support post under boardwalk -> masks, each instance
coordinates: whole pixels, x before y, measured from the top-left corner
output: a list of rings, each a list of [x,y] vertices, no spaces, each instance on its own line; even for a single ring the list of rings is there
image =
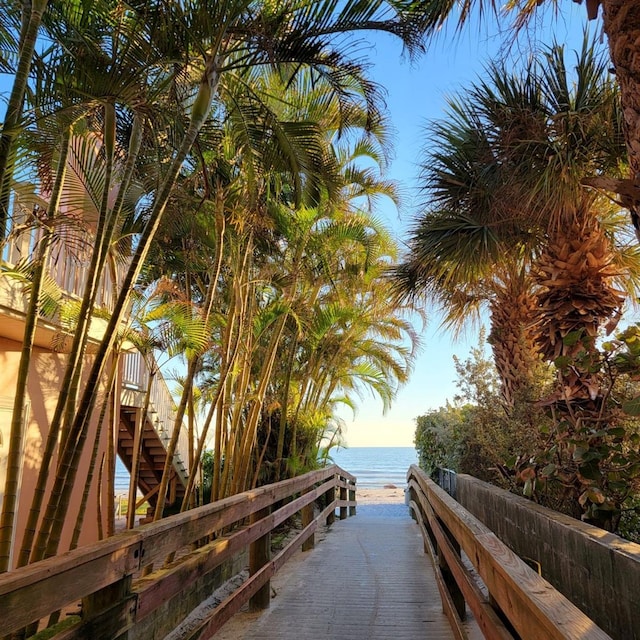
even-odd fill
[[[82,599],[83,623],[83,637],[99,640],[110,640],[116,638],[125,638],[127,634],[125,630],[131,625],[136,607],[136,601],[131,589],[132,579],[129,575],[116,582]]]
[[[339,516],[340,520],[343,520],[347,518],[348,511],[348,507],[340,505]],[[346,501],[348,494],[346,487],[341,486],[339,495],[341,501]]]
[[[354,488],[350,488],[348,492],[349,497],[349,501],[355,503],[356,499],[356,494],[355,485]],[[349,516],[355,516],[356,514],[356,506],[355,504],[349,507]]]
[[[438,562],[441,569],[442,575],[460,620],[465,620],[466,616],[466,605],[463,593],[457,583],[451,571],[443,553],[438,548]],[[445,534],[449,539],[455,551],[459,556],[461,551],[459,543],[440,519],[438,519],[441,527]]]
[[[313,521],[314,517],[314,503],[313,501],[302,508],[302,527],[304,528],[309,525]],[[303,543],[302,547],[302,551],[307,551],[312,550],[315,546],[315,534],[312,533],[307,540]],[[311,490],[308,490],[304,493],[307,493]]]
[[[335,492],[335,486],[330,489],[326,492],[327,500],[328,505],[332,504],[335,500],[336,490]],[[335,505],[334,508],[327,517],[326,522],[327,525],[332,525],[335,521]]]
[[[250,545],[249,554],[249,568],[251,576],[258,572],[262,567],[270,561],[271,557],[271,533],[269,531]],[[268,608],[270,603],[271,589],[270,581],[268,581],[250,598],[250,610],[260,610]],[[250,521],[252,524],[266,517],[270,514],[270,506],[251,514]]]

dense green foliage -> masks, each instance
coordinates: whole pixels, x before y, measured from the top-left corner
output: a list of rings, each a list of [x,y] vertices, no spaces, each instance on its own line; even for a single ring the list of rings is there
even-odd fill
[[[636,541],[640,540],[640,455],[639,451],[640,433],[637,378],[640,371],[640,328],[635,325],[619,333],[616,338],[602,344],[597,362],[590,356],[589,368],[596,370],[601,383],[602,402],[599,416],[593,416],[576,406],[570,415],[574,420],[556,412],[550,402],[521,399],[508,414],[501,401],[493,365],[484,355],[483,344],[473,350],[470,359],[457,363],[458,382],[462,391],[454,403],[416,418],[415,442],[422,467],[429,472],[439,466],[475,476],[526,496],[546,506],[604,527]],[[537,388],[532,390],[532,397],[544,397],[544,391],[553,388],[553,379],[542,371],[537,378]]]

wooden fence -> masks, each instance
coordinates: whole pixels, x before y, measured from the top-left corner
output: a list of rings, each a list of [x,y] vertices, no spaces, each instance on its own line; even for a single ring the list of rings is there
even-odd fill
[[[411,510],[421,529],[425,547],[433,561],[444,610],[451,623],[457,638],[467,638],[463,622],[467,605],[470,609],[485,638],[505,640],[516,638],[603,640],[611,638],[591,620],[513,552],[492,532],[414,465],[409,469],[407,477]]]
[[[79,618],[69,619],[64,629],[48,636],[60,640],[80,639],[105,640],[163,637],[182,621],[185,601],[192,601],[191,610],[200,603],[193,600],[193,586],[226,562],[249,548],[250,577],[191,630],[185,638],[208,638],[250,599],[254,608],[268,606],[270,595],[270,578],[298,548],[308,549],[313,546],[314,533],[320,524],[334,522],[336,507],[341,519],[356,513],[355,478],[335,465],[295,478],[259,488],[119,534],[101,542],[0,575],[0,637],[20,630],[61,610],[80,605]],[[272,530],[298,512],[302,519],[302,530],[274,557],[270,558],[270,535]],[[316,503],[321,505],[317,514]]]

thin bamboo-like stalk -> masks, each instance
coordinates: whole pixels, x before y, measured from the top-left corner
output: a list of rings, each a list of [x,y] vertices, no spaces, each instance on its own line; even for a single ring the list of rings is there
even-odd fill
[[[210,56],[202,77],[198,95],[192,107],[192,115],[189,127],[157,193],[146,225],[140,237],[104,335],[96,354],[68,438],[72,446],[65,447],[60,458],[56,477],[45,516],[47,522],[55,522],[55,528],[50,525],[51,535],[43,528],[35,552],[35,558],[56,554],[59,540],[69,502],[68,497],[74,482],[77,465],[86,437],[86,433],[96,400],[96,391],[103,374],[106,360],[113,348],[117,334],[117,330],[127,309],[133,285],[139,275],[161,221],[174,185],[181,170],[182,165],[209,113],[213,96],[219,80],[218,66],[220,62],[217,56]]]
[[[81,532],[93,480],[95,465],[100,447],[105,420],[108,416],[108,411],[115,392],[116,386],[118,363],[118,358],[114,357],[104,400],[101,407],[97,430],[84,489],[70,545],[70,550],[75,549],[78,545],[78,543]],[[99,520],[99,539],[103,539],[102,528],[102,520]],[[97,501],[101,505],[101,495],[98,491]],[[99,474],[99,479],[103,478],[102,471]],[[111,432],[107,435],[111,439]]]
[[[33,547],[50,472],[49,468],[43,465],[40,469],[32,500],[19,557],[18,566],[25,566],[31,560],[35,561],[43,556],[49,529],[43,530],[39,536],[41,540],[37,542],[38,550],[34,550]],[[43,455],[43,459],[52,459],[58,439],[63,414],[67,401],[67,392],[71,382],[74,365],[81,352],[81,347],[83,336],[81,332],[76,332],[73,342],[54,415],[51,421]],[[141,118],[136,115],[130,140],[128,158],[114,209],[118,211],[124,201],[124,196],[130,184],[136,160],[141,147],[143,126]],[[89,270],[90,274],[87,280],[88,289],[85,293],[82,304],[92,308],[94,297],[88,296],[93,278],[92,271],[98,268],[98,255],[94,254]],[[84,317],[81,307],[80,315]]]
[[[24,428],[24,412],[32,353],[41,305],[42,287],[47,266],[53,232],[52,225],[59,208],[67,172],[67,160],[70,148],[73,124],[64,129],[61,144],[61,149],[54,186],[47,212],[47,219],[37,251],[28,306],[25,319],[25,327],[22,342],[22,347],[15,392],[10,434],[9,447],[7,455],[7,470],[2,508],[0,516],[0,573],[8,571],[9,566],[21,467],[21,458]]]
[[[9,218],[10,192],[14,168],[11,158],[15,141],[18,135],[24,107],[24,98],[27,87],[42,18],[47,8],[48,0],[33,0],[29,2],[23,2],[24,13],[21,28],[18,63],[3,122],[2,133],[0,137],[0,239],[4,240],[7,230],[7,222]]]

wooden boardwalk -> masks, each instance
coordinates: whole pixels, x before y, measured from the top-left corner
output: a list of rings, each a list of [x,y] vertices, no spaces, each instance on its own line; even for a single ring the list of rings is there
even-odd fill
[[[276,593],[268,610],[259,614],[240,613],[216,634],[216,639],[225,640],[256,639],[293,640],[415,640],[422,638],[437,640],[454,638],[445,616],[429,559],[423,552],[423,543],[417,526],[408,515],[408,507],[401,505],[359,505],[357,516],[336,522],[328,536],[290,565],[286,565],[274,582]]]

